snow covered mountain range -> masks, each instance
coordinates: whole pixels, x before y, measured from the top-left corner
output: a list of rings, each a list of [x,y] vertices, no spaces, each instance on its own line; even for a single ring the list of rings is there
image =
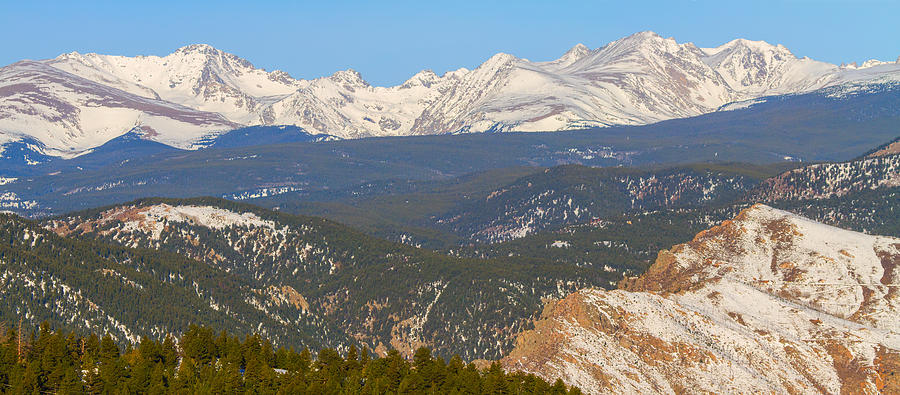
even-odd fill
[[[558,377],[591,393],[675,393],[686,392],[735,393],[897,393],[900,383],[895,373],[900,366],[900,311],[897,292],[900,257],[900,239],[868,235],[835,228],[762,205],[754,205],[732,219],[699,234],[691,241],[660,252],[655,264],[642,277],[626,280],[614,291],[584,289],[546,307],[534,330],[522,333],[515,348],[502,362],[508,369],[529,371],[545,377]]]
[[[0,145],[25,139],[38,142],[43,153],[59,156],[78,155],[132,130],[147,138],[180,148],[195,148],[222,132],[246,125],[297,125],[313,133],[323,133],[344,138],[496,131],[553,131],[598,126],[647,124],[667,119],[694,116],[718,110],[726,104],[767,96],[803,92],[851,82],[900,81],[900,62],[867,61],[862,65],[840,66],[794,56],[787,48],[758,41],[734,40],[716,48],[701,48],[643,31],[593,50],[579,44],[554,61],[534,62],[503,53],[493,56],[473,70],[461,69],[440,75],[425,69],[398,86],[372,87],[357,71],[347,70],[312,80],[295,79],[283,71],[267,72],[238,57],[203,44],[186,46],[169,55],[132,57],[71,53],[43,61],[22,61],[0,68]]]

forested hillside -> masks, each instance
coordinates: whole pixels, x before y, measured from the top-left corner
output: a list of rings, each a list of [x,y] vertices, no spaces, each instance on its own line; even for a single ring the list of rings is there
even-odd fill
[[[499,257],[490,259],[460,258],[371,237],[342,225],[318,218],[288,215],[245,204],[211,199],[151,199],[79,213],[43,222],[46,227],[69,237],[141,248],[152,248],[182,254],[251,284],[261,298],[260,311],[265,312],[272,308],[293,309],[301,317],[320,317],[331,331],[338,330],[356,342],[382,354],[392,347],[409,356],[420,345],[427,345],[443,356],[458,354],[467,359],[496,358],[509,349],[516,334],[528,325],[546,298],[560,297],[581,287],[612,287],[625,270],[599,271],[576,265],[562,265],[539,258]]]
[[[278,344],[305,345],[314,348],[342,345],[349,341],[346,334],[331,329],[326,322],[291,305],[275,301],[253,282],[211,266],[165,251],[129,248],[90,240],[79,240],[61,237],[31,221],[8,214],[0,215],[0,321],[18,322],[19,318],[31,323],[47,321],[55,327],[63,327],[83,333],[95,331],[106,333],[121,344],[135,341],[144,335],[161,340],[166,334],[183,332],[191,323],[204,323],[220,330],[226,328],[239,335],[259,330]]]
[[[495,242],[513,239],[546,229],[554,229],[567,225],[585,222],[618,214],[714,205],[734,200],[759,182],[759,172],[772,170],[753,166],[729,165],[702,165],[657,169],[593,168],[572,165],[552,168],[540,173],[524,177],[515,182],[492,191],[481,199],[473,199],[436,219],[437,228],[445,228],[479,242]]]

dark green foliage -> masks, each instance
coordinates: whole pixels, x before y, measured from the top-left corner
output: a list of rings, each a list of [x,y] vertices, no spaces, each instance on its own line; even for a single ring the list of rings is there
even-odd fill
[[[13,321],[23,315],[83,333],[93,330],[104,330],[121,347],[130,336],[152,336],[161,341],[166,333],[179,333],[195,322],[241,334],[250,333],[260,322],[266,327],[270,336],[281,344],[302,344],[315,348],[345,344],[347,340],[340,331],[328,331],[329,335],[318,335],[323,327],[320,323],[303,321],[285,326],[253,306],[247,298],[257,294],[252,282],[214,267],[165,251],[127,248],[102,242],[61,237],[43,228],[37,223],[8,214],[0,214],[0,271],[3,275],[0,291],[0,320]],[[211,300],[222,306],[228,306],[229,312],[211,307]]]
[[[544,171],[544,168],[528,167],[514,167],[475,173],[444,180],[417,181],[409,180],[392,180],[366,183],[345,189],[301,194],[292,193],[253,200],[253,204],[276,209],[282,212],[323,217],[352,226],[373,235],[395,241],[401,240],[427,248],[443,248],[467,241],[467,237],[434,226],[434,220],[468,201],[483,198],[493,191],[522,177]]]
[[[795,162],[758,165],[741,163],[693,164],[674,167],[596,168],[578,165],[568,165],[549,168],[520,168],[500,169],[439,181],[393,181],[360,185],[349,189],[301,195],[289,194],[254,200],[254,204],[277,208],[283,212],[320,216],[353,226],[375,236],[436,249],[444,249],[479,241],[501,241],[509,238],[511,231],[528,226],[531,231],[554,230],[564,226],[628,212],[716,205],[733,200],[763,179],[800,165]]]
[[[499,243],[454,248],[450,252],[457,255],[483,258],[500,257],[541,258],[555,263],[623,272],[632,275],[638,275],[655,261],[658,251],[691,240],[697,233],[734,216],[753,202],[738,201],[726,205],[666,210],[610,216],[589,224],[571,225],[558,230],[541,232],[521,238]],[[870,234],[900,237],[900,187],[857,191],[824,199],[806,200],[787,200],[763,203],[833,226]],[[607,287],[616,286],[611,282]]]
[[[332,349],[322,349],[313,362],[307,349],[300,352],[282,348],[274,350],[270,342],[254,334],[241,338],[222,333],[216,336],[211,328],[192,326],[181,338],[179,350],[171,340],[159,342],[145,338],[121,351],[107,334],[97,343],[97,337],[83,338],[67,332],[53,331],[44,323],[36,337],[31,336],[26,351],[19,357],[17,334],[11,330],[0,335],[0,392],[17,394],[46,393],[74,394],[89,393],[136,393],[159,394],[177,393],[395,394],[492,394],[496,393],[525,394],[581,394],[577,388],[566,388],[558,379],[553,385],[533,375],[520,373],[507,373],[496,363],[483,372],[453,356],[449,363],[434,357],[426,347],[417,350],[411,362],[392,349],[384,358],[375,358],[352,347],[344,356]]]
[[[278,345],[318,349],[320,344],[346,347],[355,342],[325,343],[339,338],[337,334],[354,334],[359,346],[372,350],[392,343],[401,331],[434,348],[435,353],[445,358],[457,353],[467,359],[495,359],[512,348],[515,336],[528,325],[542,306],[542,299],[562,296],[579,288],[589,286],[607,286],[622,275],[571,265],[550,264],[546,260],[499,257],[488,259],[455,257],[369,236],[345,226],[319,218],[289,215],[246,204],[212,198],[191,199],[144,199],[127,205],[141,207],[157,204],[211,206],[239,213],[253,213],[276,224],[277,229],[289,229],[276,233],[257,228],[231,227],[216,229],[173,221],[166,224],[167,229],[160,239],[121,231],[121,222],[112,221],[74,232],[72,237],[165,250],[193,258],[245,280],[252,289],[279,289],[288,285],[304,296],[309,303],[309,310],[303,317],[327,329],[309,328],[305,335],[314,339],[329,334],[317,343],[300,342],[270,335]],[[73,214],[60,220],[82,223],[98,218],[108,207]],[[285,319],[295,319],[299,312],[290,313],[289,306],[268,306],[269,312],[282,314]],[[402,320],[419,321],[418,328],[397,323]],[[402,349],[407,355],[415,350]],[[210,256],[223,257],[213,261]]]
[[[436,221],[439,226],[475,241],[492,242],[507,240],[526,230],[530,233],[547,229],[552,230],[567,225],[628,213],[692,207],[705,207],[735,200],[759,181],[758,175],[766,170],[761,166],[738,164],[710,166],[704,165],[650,169],[618,168],[593,168],[575,165],[559,166],[520,179],[513,183],[501,187],[479,198],[466,202],[440,216]],[[770,166],[769,171],[783,166]]]
[[[491,244],[482,244],[452,249],[451,253],[462,256],[486,258],[499,257],[509,257],[523,259],[539,259],[558,264],[589,268],[613,274],[639,275],[654,262],[659,251],[690,240],[697,233],[723,220],[731,218],[747,204],[736,204],[717,207],[688,208],[609,216],[591,223],[571,225],[558,230],[540,232],[514,240]],[[606,288],[614,288],[621,277],[617,277],[608,283],[600,285]]]
[[[834,196],[826,199],[812,200],[780,201],[772,203],[772,206],[793,212],[817,221],[843,228],[866,233],[887,236],[900,237],[900,187],[893,187],[851,192],[841,196]]]

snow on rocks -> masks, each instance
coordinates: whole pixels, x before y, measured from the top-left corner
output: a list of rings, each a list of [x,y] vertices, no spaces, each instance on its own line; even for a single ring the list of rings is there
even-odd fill
[[[826,87],[900,81],[900,63],[869,61],[862,66],[840,66],[794,56],[785,46],[739,39],[715,48],[700,48],[649,32],[640,32],[593,50],[578,44],[556,60],[538,63],[500,52],[472,70],[460,69],[439,75],[425,69],[400,85],[385,87],[372,86],[355,70],[337,71],[334,75],[308,80],[296,79],[282,71],[267,72],[234,55],[203,44],[188,45],[166,56],[119,56],[71,53],[39,62],[25,61],[0,68],[0,141],[32,137],[46,145],[52,155],[72,155],[97,146],[136,127],[147,128],[147,138],[181,148],[194,149],[202,139],[236,126],[289,124],[343,138],[497,131],[551,131],[615,125],[635,125],[709,113],[729,104],[774,95],[805,92]]]
[[[90,230],[95,224],[104,224],[115,221],[121,222],[121,230],[130,233],[142,233],[149,234],[152,239],[158,240],[166,226],[166,222],[178,222],[220,230],[229,227],[255,227],[276,230],[276,224],[272,221],[262,219],[254,213],[250,212],[240,213],[212,206],[182,205],[171,205],[163,203],[149,206],[120,206],[102,213],[95,221],[88,221],[79,223],[76,229],[68,229],[68,225],[56,222],[52,226],[55,232],[65,235],[78,228],[82,230]]]
[[[697,235],[693,240],[663,252],[644,276],[623,281],[619,291],[585,289],[547,306],[535,329],[521,333],[515,348],[502,362],[507,369],[529,371],[547,378],[559,377],[589,393],[674,393],[686,391],[725,393],[836,393],[850,390],[871,393],[898,391],[888,374],[900,366],[900,239],[868,235],[835,228],[762,205],[754,205],[732,219]]]

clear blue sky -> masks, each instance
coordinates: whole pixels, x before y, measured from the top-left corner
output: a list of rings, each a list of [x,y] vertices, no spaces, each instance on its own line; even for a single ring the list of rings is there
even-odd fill
[[[671,1],[649,2],[627,1],[508,1],[438,1],[382,2],[182,1],[111,2],[71,1],[0,1],[0,63],[7,64],[23,59],[41,59],[72,51],[130,55],[164,55],[189,43],[206,43],[238,55],[267,70],[282,69],[299,78],[314,78],[348,68],[358,69],[369,82],[379,85],[399,83],[423,68],[440,73],[461,67],[473,68],[493,54],[501,51],[538,61],[556,58],[579,41],[593,48],[638,31],[653,30],[663,36],[703,46],[714,46],[738,37],[784,44],[797,55],[837,63],[871,59],[894,60],[900,55],[900,1]]]

